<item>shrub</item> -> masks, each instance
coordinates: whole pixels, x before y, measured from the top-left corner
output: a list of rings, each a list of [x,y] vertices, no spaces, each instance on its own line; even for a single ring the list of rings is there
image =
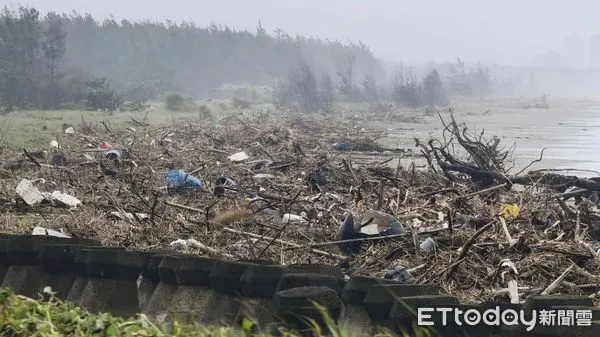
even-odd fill
[[[165,103],[166,107],[169,111],[181,112],[183,111],[188,112],[197,111],[197,105],[194,100],[190,97],[177,93],[171,92],[166,95],[165,99]]]
[[[112,89],[109,82],[106,77],[100,77],[89,80],[86,84],[89,90],[85,101],[87,109],[92,110],[102,109],[105,110],[113,111],[120,106],[122,102],[116,91]]]
[[[446,95],[444,87],[437,70],[433,69],[423,80],[423,103],[427,105],[440,105],[446,103]]]

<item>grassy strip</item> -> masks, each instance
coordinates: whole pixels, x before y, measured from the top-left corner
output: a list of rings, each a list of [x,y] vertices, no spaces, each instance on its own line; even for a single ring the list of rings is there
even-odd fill
[[[250,320],[245,320],[241,327],[221,327],[173,323],[169,325],[159,326],[152,323],[145,315],[141,314],[134,318],[125,319],[118,317],[114,317],[107,313],[93,314],[68,302],[61,301],[49,293],[49,300],[36,300],[16,294],[11,290],[6,288],[0,288],[0,336],[22,337],[55,337],[68,336],[81,337],[96,336],[111,337],[115,336],[140,337],[200,337],[261,336],[268,337],[272,335],[257,332],[255,324]],[[313,336],[352,337],[357,336],[337,326],[334,320],[329,317],[323,308],[317,305],[323,314],[327,327],[325,332],[312,320]],[[290,337],[300,336],[301,334],[281,328],[279,336]],[[382,337],[392,336],[391,334],[383,332],[376,335]]]
[[[212,336],[217,337],[244,336],[248,334],[242,329],[231,327],[210,327],[198,325],[182,325],[175,323],[170,326],[156,326],[143,313],[135,318],[126,319],[112,316],[106,313],[98,314],[93,314],[68,302],[61,301],[51,295],[48,301],[37,300],[14,294],[10,289],[0,288],[0,336],[47,337],[75,336],[80,337],[96,336],[159,337],[197,337]],[[247,325],[245,329],[249,330],[253,327]],[[292,333],[286,336],[297,336]]]

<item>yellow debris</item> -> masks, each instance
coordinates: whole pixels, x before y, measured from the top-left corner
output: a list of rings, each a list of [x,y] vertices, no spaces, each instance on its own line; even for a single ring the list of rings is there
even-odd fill
[[[499,215],[505,219],[509,219],[518,217],[520,213],[520,209],[517,205],[513,204],[503,204],[501,207]]]

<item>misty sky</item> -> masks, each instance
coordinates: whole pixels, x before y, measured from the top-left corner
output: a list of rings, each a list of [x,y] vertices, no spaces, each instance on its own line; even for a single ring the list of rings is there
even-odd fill
[[[18,3],[35,7],[44,13],[50,10],[61,12],[88,12],[101,19],[112,14],[118,19],[125,18],[134,20],[148,18],[161,20],[166,18],[177,21],[190,20],[204,27],[212,22],[254,30],[259,19],[270,33],[278,27],[290,33],[312,34],[346,41],[350,39],[366,43],[377,56],[388,61],[401,61],[413,63],[423,63],[428,60],[447,61],[460,57],[466,61],[518,65],[531,62],[534,56],[552,51],[565,52],[565,37],[573,33],[583,34],[586,38],[600,31],[597,17],[600,10],[600,1],[588,0],[559,1],[555,0],[457,0],[232,0],[174,0],[153,2],[146,0],[0,0],[0,4],[12,6]]]

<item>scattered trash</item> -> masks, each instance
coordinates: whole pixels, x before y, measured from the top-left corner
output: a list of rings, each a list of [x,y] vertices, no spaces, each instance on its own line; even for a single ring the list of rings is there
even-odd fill
[[[16,192],[28,205],[32,206],[41,203],[45,198],[43,194],[34,186],[32,182],[26,179],[22,179],[16,188]]]
[[[368,211],[363,215],[360,227],[360,232],[369,235],[387,236],[390,235],[404,234],[406,231],[401,223],[391,215],[376,211]]]
[[[166,180],[167,188],[171,191],[178,193],[182,193],[186,189],[198,189],[202,188],[202,182],[197,178],[181,170],[176,169],[172,169],[167,173]]]
[[[225,192],[225,187],[223,186],[235,186],[237,183],[232,179],[224,176],[220,176],[216,181],[216,185],[213,190],[213,194],[218,197],[219,197],[223,196]]]
[[[485,141],[479,132],[472,133],[449,120],[438,138],[418,140],[411,158],[401,157],[398,152],[382,153],[377,141],[384,132],[377,126],[353,129],[357,119],[300,115],[231,124],[219,121],[213,128],[193,121],[184,127],[138,127],[139,132],[117,128],[111,133],[101,129],[92,134],[54,139],[52,150],[44,142],[39,149],[4,148],[0,176],[9,188],[0,191],[5,217],[7,231],[28,231],[36,225],[50,226],[33,229],[36,235],[92,235],[105,242],[140,249],[169,246],[187,253],[238,259],[255,254],[285,263],[320,263],[342,267],[346,275],[385,276],[400,282],[438,283],[446,293],[468,301],[505,297],[520,302],[540,287],[556,284],[555,292],[594,295],[598,272],[597,255],[600,250],[600,213],[594,204],[600,190],[600,179],[561,175],[549,170],[515,174],[504,170],[509,159],[499,147]],[[577,273],[569,273],[563,282],[557,281],[572,261],[577,262]],[[409,147],[410,135],[398,141],[399,148]],[[510,259],[519,275],[510,269],[501,259]],[[391,118],[376,121],[378,126],[396,122]],[[191,188],[197,193],[170,195]],[[54,225],[50,224],[66,225],[64,234]],[[352,150],[353,158],[338,152]],[[179,168],[200,168],[196,171],[184,171]]]
[[[517,205],[513,204],[503,204],[499,213],[499,215],[508,220],[513,219],[519,216],[520,210],[520,209]]]
[[[70,236],[58,231],[53,230],[42,227],[37,226],[32,230],[32,235],[41,235],[57,237],[66,238],[70,238]]]
[[[240,162],[249,159],[249,156],[244,152],[238,152],[228,157],[229,160],[233,162]]]
[[[82,205],[82,202],[78,199],[70,195],[63,193],[59,191],[55,191],[51,193],[42,193],[47,201],[48,201],[54,206],[59,207],[70,208],[74,208]]]
[[[225,258],[231,259],[235,258],[233,255],[221,252],[215,249],[203,244],[195,239],[191,238],[186,240],[180,239],[171,242],[168,246],[176,247],[178,246],[187,249],[194,248],[214,255],[221,256]]]
[[[366,211],[362,217],[358,232],[354,227],[354,219],[352,213],[348,212],[340,226],[338,233],[338,240],[342,241],[368,238],[381,237],[392,235],[404,234],[406,231],[400,222],[390,215],[376,211]],[[347,254],[355,254],[361,251],[362,242],[356,242],[350,242],[340,243],[340,249]],[[378,243],[375,239],[371,242]]]
[[[120,151],[114,149],[106,152],[105,157],[110,160],[115,160],[121,157],[121,155]]]
[[[74,126],[70,124],[63,124],[63,130],[64,134],[74,134],[75,132],[74,130]]]
[[[436,245],[435,241],[431,238],[426,238],[420,245],[420,251],[423,252],[428,252],[434,249],[435,249]]]
[[[59,144],[57,140],[52,140],[50,143],[50,147],[54,149],[58,149],[59,148]]]
[[[114,211],[109,213],[108,212],[108,217],[114,219],[127,220],[125,219],[132,221],[136,220],[136,218],[140,220],[145,220],[150,219],[148,215],[144,213],[135,213],[135,215],[132,213],[123,213]]]
[[[284,224],[290,222],[308,223],[309,222],[306,218],[306,214],[301,215],[289,214],[287,213],[283,215],[283,222]]]
[[[411,284],[415,282],[416,281],[414,277],[403,267],[399,266],[389,270],[385,273],[384,278],[392,280],[397,281],[403,284]]]
[[[332,147],[337,150],[342,151],[346,151],[350,150],[350,145],[346,143],[335,143],[331,145],[333,146]]]
[[[216,185],[222,185],[233,186],[237,185],[236,181],[228,177],[222,176],[216,180]]]

